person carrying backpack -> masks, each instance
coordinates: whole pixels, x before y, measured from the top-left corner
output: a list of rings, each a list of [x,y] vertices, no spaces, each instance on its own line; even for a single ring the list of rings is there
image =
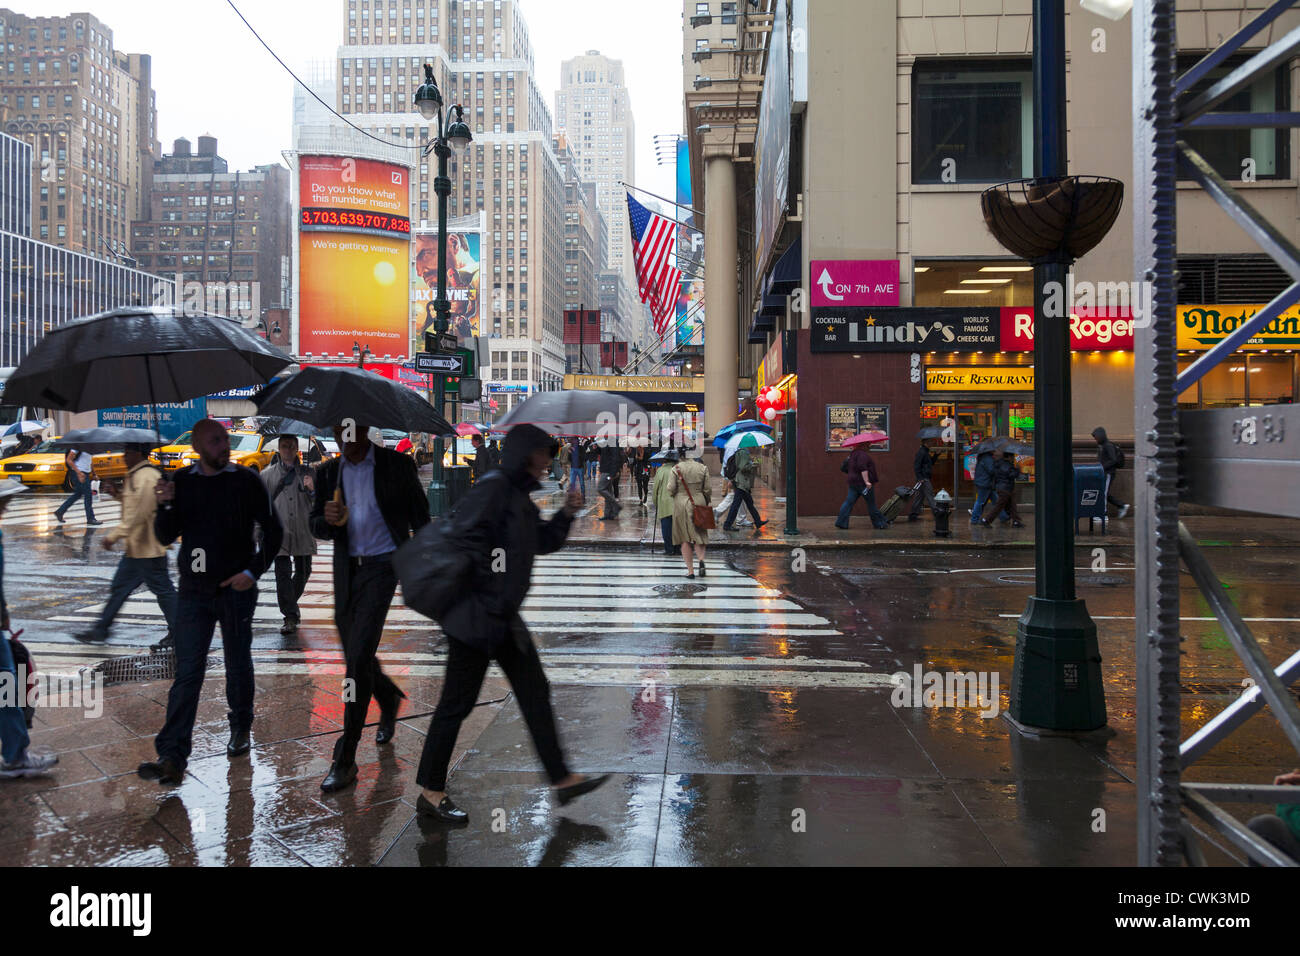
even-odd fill
[[[1098,445],[1098,460],[1104,469],[1106,480],[1106,496],[1108,505],[1113,505],[1119,509],[1117,519],[1124,519],[1130,511],[1130,505],[1121,502],[1111,495],[1109,490],[1116,471],[1125,465],[1125,456],[1115,443],[1110,441],[1104,428],[1098,427],[1093,430],[1092,434]]]
[[[742,503],[746,506],[753,519],[756,533],[767,521],[761,518],[752,499],[752,489],[757,463],[748,449],[740,448],[733,453],[724,467],[724,477],[733,484],[734,497],[721,530],[728,531],[734,530],[734,523]]]

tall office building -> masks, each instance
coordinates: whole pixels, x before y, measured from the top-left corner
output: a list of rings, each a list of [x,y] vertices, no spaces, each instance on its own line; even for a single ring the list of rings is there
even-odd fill
[[[32,145],[37,173],[33,186],[33,235],[61,247],[96,256],[125,256],[131,221],[146,209],[157,125],[149,56],[114,51],[112,31],[90,14],[76,13],[60,17],[31,17],[0,8],[0,108],[5,132]]]
[[[565,136],[558,133],[554,140],[554,149],[564,174],[565,203],[564,254],[565,310],[597,310],[601,308],[598,275],[607,256],[608,233],[604,218],[597,205],[595,184],[582,179],[574,156]],[[601,334],[591,336],[589,341],[565,345],[566,359],[566,372],[599,371],[600,341],[611,338],[603,316]]]
[[[31,225],[32,177],[33,169],[31,145],[0,132],[0,231],[14,233],[25,236],[30,235]]]
[[[534,57],[525,22],[515,0],[346,0],[344,7],[346,43],[338,49],[336,107],[354,123],[402,148],[413,167],[410,214],[413,227],[437,225],[436,157],[418,152],[436,133],[436,125],[424,121],[413,104],[415,91],[424,81],[423,64],[431,65],[447,109],[461,104],[474,138],[466,154],[452,156],[449,168],[451,183],[448,216],[462,219],[483,212],[487,223],[480,245],[480,334],[503,340],[491,343],[495,354],[509,355],[507,368],[492,367],[486,387],[503,411],[533,391],[560,387],[564,370],[562,335],[564,296],[564,190],[561,169],[552,150],[552,118],[534,79]]]
[[[625,85],[622,62],[601,55],[599,51],[591,50],[584,55],[562,62],[561,88],[556,94],[556,129],[566,134],[577,161],[581,178],[596,182],[598,204],[608,223],[610,237],[608,266],[623,271],[633,283],[632,254],[624,187],[618,183],[635,181],[635,129],[629,93]]]

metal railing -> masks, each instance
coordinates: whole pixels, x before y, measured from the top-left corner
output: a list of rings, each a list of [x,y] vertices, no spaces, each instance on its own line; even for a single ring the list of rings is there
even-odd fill
[[[1138,0],[1132,11],[1134,124],[1134,274],[1153,288],[1153,322],[1138,332],[1135,350],[1136,499],[1136,638],[1138,693],[1138,862],[1145,866],[1205,862],[1187,810],[1258,864],[1298,865],[1221,808],[1219,802],[1300,803],[1300,786],[1183,783],[1182,772],[1267,705],[1300,756],[1300,712],[1288,686],[1300,675],[1300,651],[1273,669],[1191,534],[1179,520],[1179,501],[1249,512],[1300,518],[1300,497],[1294,493],[1300,473],[1300,415],[1290,406],[1178,412],[1177,396],[1300,299],[1300,251],[1178,135],[1185,129],[1281,129],[1300,125],[1300,112],[1208,113],[1212,108],[1290,60],[1300,48],[1298,27],[1205,86],[1205,80],[1297,1],[1278,0],[1181,76],[1176,75],[1175,0]],[[1184,171],[1292,277],[1294,283],[1180,374],[1177,367],[1176,186],[1180,162]],[[1241,697],[1185,741],[1181,741],[1179,563],[1183,562],[1215,614],[1253,684]]]

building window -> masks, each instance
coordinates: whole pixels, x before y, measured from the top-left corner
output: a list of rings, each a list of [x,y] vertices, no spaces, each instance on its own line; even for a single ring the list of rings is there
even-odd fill
[[[722,17],[721,22],[724,24],[732,24],[736,23],[737,2],[723,2],[721,6]],[[703,12],[707,12],[707,4],[706,8]]]
[[[1241,181],[1249,171],[1255,179],[1284,179],[1290,176],[1289,135],[1287,130],[1260,129],[1204,130],[1189,129],[1180,131],[1180,136],[1207,161],[1214,170],[1225,179]],[[1289,66],[1282,66],[1257,80],[1219,104],[1209,115],[1219,112],[1284,112],[1290,109]],[[1192,88],[1188,96],[1193,98],[1247,60],[1248,56],[1237,56],[1211,72]],[[1180,74],[1191,68],[1204,55],[1194,54],[1179,56],[1178,69]],[[1190,178],[1179,164],[1180,178]]]
[[[917,184],[938,183],[999,182],[1032,176],[1033,121],[1030,60],[1003,60],[976,64],[952,61],[917,62],[913,72],[912,101],[912,182]]]

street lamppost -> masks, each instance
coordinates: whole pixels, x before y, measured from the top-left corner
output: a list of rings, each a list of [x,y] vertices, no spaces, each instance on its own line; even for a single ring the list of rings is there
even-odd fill
[[[435,316],[433,333],[426,333],[425,349],[429,352],[439,352],[443,336],[450,328],[450,307],[446,287],[446,232],[447,204],[451,186],[448,171],[448,161],[454,149],[459,152],[467,148],[472,140],[470,129],[463,121],[463,108],[458,105],[450,107],[456,119],[444,128],[443,99],[434,78],[432,65],[425,64],[425,82],[416,90],[413,103],[425,121],[437,120],[437,135],[423,152],[426,157],[431,149],[437,157],[438,168],[433,187],[437,197],[438,239],[438,277],[434,302]],[[438,435],[434,440],[432,476],[428,491],[430,514],[443,515],[448,503],[443,461],[443,439]],[[435,408],[441,417],[445,409],[445,388],[443,375],[435,373]]]
[[[367,346],[363,346],[354,340],[353,350],[353,355],[357,358],[358,368],[364,369],[364,359],[373,355]]]

